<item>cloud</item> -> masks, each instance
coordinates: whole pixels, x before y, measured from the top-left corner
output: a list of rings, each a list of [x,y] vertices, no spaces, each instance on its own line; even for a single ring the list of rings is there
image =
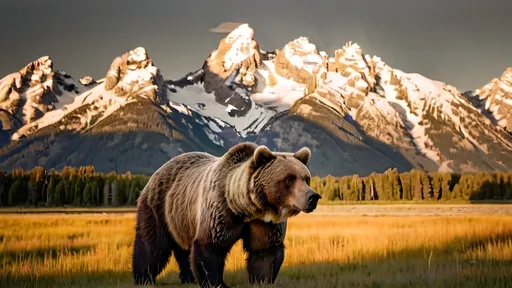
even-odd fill
[[[224,22],[215,27],[216,28],[211,28],[210,27],[209,32],[214,33],[229,33],[244,23],[232,22]]]

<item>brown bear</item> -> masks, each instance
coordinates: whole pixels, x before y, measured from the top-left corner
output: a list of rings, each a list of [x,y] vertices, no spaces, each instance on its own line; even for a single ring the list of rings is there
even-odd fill
[[[224,265],[227,254],[236,242],[242,238],[244,251],[248,253],[247,268],[250,283],[274,283],[284,259],[284,239],[286,232],[287,219],[302,212],[309,213],[315,209],[321,196],[310,188],[310,172],[307,166],[311,156],[310,150],[305,147],[294,153],[272,152],[266,147],[247,142],[234,146],[221,157],[199,152],[184,153],[173,158],[163,165],[152,175],[137,201],[136,231],[132,265],[135,285],[155,284],[155,279],[165,267],[173,251],[179,267],[181,283],[196,283],[203,287],[228,287],[223,280]]]

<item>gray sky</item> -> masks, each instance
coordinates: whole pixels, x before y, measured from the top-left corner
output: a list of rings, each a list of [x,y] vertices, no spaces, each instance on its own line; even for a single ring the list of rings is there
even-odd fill
[[[247,22],[255,29],[255,39],[263,49],[281,48],[289,41],[300,36],[306,36],[321,49],[331,55],[347,41],[359,42],[365,54],[378,55],[389,65],[407,72],[418,72],[430,78],[450,83],[463,91],[480,87],[512,65],[512,0],[328,0],[185,0],[89,0],[85,1],[67,0],[0,0],[0,76],[15,71],[44,54],[51,56],[57,69],[65,69],[77,79],[86,75],[103,78],[113,58],[138,46],[144,46],[166,78],[175,78],[200,67],[206,57],[216,46],[224,34],[211,34],[208,30],[226,21]]]

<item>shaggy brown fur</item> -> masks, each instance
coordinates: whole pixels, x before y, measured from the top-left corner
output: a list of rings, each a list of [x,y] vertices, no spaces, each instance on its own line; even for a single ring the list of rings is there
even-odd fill
[[[223,280],[224,261],[230,249],[239,239],[243,239],[243,247],[248,254],[247,265],[251,283],[260,282],[273,283],[284,259],[284,247],[283,243],[286,231],[286,219],[303,211],[309,213],[313,211],[320,196],[309,187],[310,172],[306,166],[312,154],[308,148],[304,148],[295,153],[272,152],[265,146],[257,146],[252,143],[243,143],[233,146],[223,157],[216,157],[206,153],[196,152],[182,154],[170,160],[154,173],[138,200],[136,234],[133,258],[133,271],[136,284],[154,283],[156,276],[163,270],[173,250],[180,269],[180,278],[183,283],[197,282],[202,287],[228,287]]]

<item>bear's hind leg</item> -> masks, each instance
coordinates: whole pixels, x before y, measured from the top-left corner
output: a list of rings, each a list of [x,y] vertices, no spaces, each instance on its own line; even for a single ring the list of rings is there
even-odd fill
[[[250,284],[273,284],[275,281],[284,260],[284,244],[283,242],[286,231],[286,221],[282,223],[276,224],[266,223],[259,220],[254,220],[244,226],[243,241],[243,249],[248,252],[247,263],[247,269],[249,276],[249,280]]]
[[[175,257],[179,267],[180,272],[179,277],[181,281],[181,285],[186,283],[190,284],[195,283],[195,279],[191,268],[190,261],[190,257],[191,251],[182,249],[177,243],[175,243],[174,248],[174,257]]]
[[[138,208],[137,215],[136,232],[132,262],[132,266],[135,285],[155,284],[155,280],[167,264],[172,252],[172,238],[166,226],[157,220],[149,206],[147,204],[147,200],[144,193],[139,200],[141,202]]]

